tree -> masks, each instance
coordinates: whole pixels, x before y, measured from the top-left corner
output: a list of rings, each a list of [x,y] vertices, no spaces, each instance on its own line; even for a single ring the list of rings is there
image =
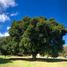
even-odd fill
[[[0,51],[2,55],[8,55],[8,45],[9,47],[8,43],[10,39],[10,37],[1,37],[0,40]]]
[[[17,43],[15,49],[15,51],[16,55],[20,53],[20,50],[22,52],[20,47],[19,44],[21,40],[21,37],[28,26],[29,24],[30,19],[29,21],[30,18],[26,17],[24,18],[22,19],[24,20],[16,21],[14,20],[10,30],[9,29],[9,33],[12,38],[12,40],[13,40]]]
[[[31,54],[34,59],[36,59],[36,55],[39,53],[41,55],[45,55],[46,54],[53,57],[57,57],[60,51],[61,53],[63,49],[63,46],[64,42],[63,37],[67,32],[62,24],[59,23],[54,19],[53,18],[48,20],[46,18],[42,17],[32,18],[26,17],[24,18],[20,21],[14,21],[9,31],[10,35],[11,36],[13,40],[15,40],[16,43],[17,41],[16,52],[17,53],[19,53],[21,50],[23,54],[24,53]]]

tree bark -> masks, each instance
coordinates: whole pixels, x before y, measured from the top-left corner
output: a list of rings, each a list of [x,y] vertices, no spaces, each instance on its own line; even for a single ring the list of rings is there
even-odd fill
[[[32,56],[33,60],[37,60],[36,59],[37,54],[35,53],[33,53]]]

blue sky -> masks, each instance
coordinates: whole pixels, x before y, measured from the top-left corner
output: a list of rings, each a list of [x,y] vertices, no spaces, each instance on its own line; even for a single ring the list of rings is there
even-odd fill
[[[9,34],[8,35],[8,30],[10,27],[12,23],[12,22],[14,19],[19,20],[23,18],[25,16],[35,17],[38,16],[43,16],[47,18],[48,18],[48,19],[53,17],[54,18],[60,23],[64,25],[66,28],[67,26],[67,22],[66,24],[67,20],[67,0],[0,0],[0,37],[4,36],[8,36]],[[63,37],[65,38],[64,39],[66,43],[64,44],[67,44],[67,35]]]

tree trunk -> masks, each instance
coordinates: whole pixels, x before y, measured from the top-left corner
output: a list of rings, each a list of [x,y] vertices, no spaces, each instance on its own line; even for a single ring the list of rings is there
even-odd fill
[[[47,60],[49,56],[50,55],[47,55]]]
[[[38,54],[34,53],[32,55],[33,60],[36,60],[36,55]]]

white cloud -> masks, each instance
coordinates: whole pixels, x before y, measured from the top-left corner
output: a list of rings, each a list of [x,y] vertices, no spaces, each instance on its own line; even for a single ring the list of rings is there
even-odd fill
[[[11,7],[15,7],[17,5],[15,1],[16,0],[0,0],[0,7],[5,8],[5,9]]]
[[[0,22],[3,22],[11,20],[10,19],[8,15],[7,17],[7,15],[3,13],[4,14],[0,14]]]
[[[3,33],[0,33],[0,37],[4,37],[9,36],[9,33],[7,32]]]
[[[13,13],[9,16],[17,16],[18,14],[18,12],[14,13]]]
[[[10,27],[8,25],[7,30],[8,30],[12,27]]]
[[[5,21],[9,21],[10,20],[10,16],[16,16],[18,13],[17,12],[13,14],[10,14],[7,12],[7,8],[14,7],[17,6],[16,0],[0,0],[0,22],[5,22]],[[6,12],[6,13],[3,13]],[[7,13],[8,13],[8,14]]]
[[[9,25],[7,28],[7,32],[1,33],[0,31],[0,37],[4,37],[9,36],[8,30],[10,29]]]

